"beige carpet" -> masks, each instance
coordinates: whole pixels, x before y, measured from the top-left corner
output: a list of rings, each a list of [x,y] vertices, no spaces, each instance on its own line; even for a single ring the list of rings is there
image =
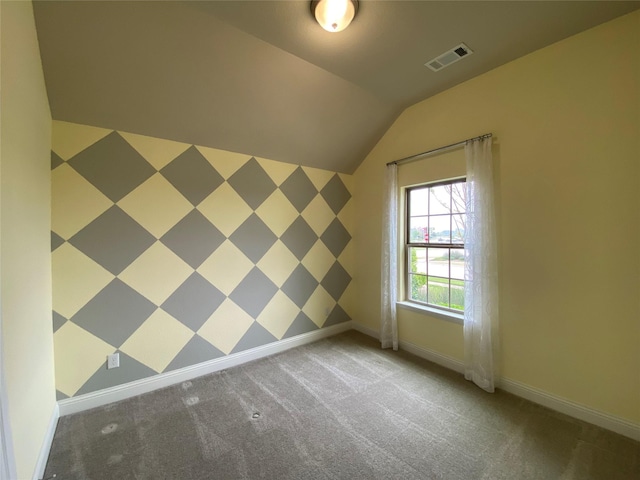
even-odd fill
[[[349,332],[264,359],[111,405],[60,419],[44,478],[57,474],[55,479],[173,479],[180,480],[233,479],[351,479],[539,480],[640,479],[640,443],[551,411],[505,393],[488,394],[452,372],[402,352],[382,351],[374,340],[356,332]]]

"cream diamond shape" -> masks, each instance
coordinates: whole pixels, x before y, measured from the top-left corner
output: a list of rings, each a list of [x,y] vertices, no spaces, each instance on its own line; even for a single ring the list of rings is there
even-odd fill
[[[336,173],[331,171],[310,167],[301,167],[316,188],[319,192],[328,183],[335,174]]]
[[[255,212],[262,220],[273,232],[276,236],[280,237],[298,216],[298,212],[291,203],[281,191],[277,188],[262,204]]]
[[[338,303],[342,308],[349,316],[349,317],[353,318],[353,314],[352,316],[354,302],[355,290],[354,282],[352,280],[349,284],[340,298]]]
[[[107,284],[116,277],[67,242],[55,250],[52,254],[52,283],[53,309],[61,315],[69,319],[107,285]]]
[[[221,175],[226,180],[230,177],[248,161],[250,160],[251,156],[244,154],[205,147],[197,146],[197,149]]]
[[[169,249],[160,242],[156,242],[122,272],[118,277],[124,282],[157,305],[161,305],[193,272],[194,270]]]
[[[299,263],[297,259],[285,245],[278,239],[274,244],[258,263],[257,266],[271,281],[279,287],[281,287]]]
[[[150,232],[157,238],[161,237],[193,209],[191,203],[174,188],[160,173],[156,173],[124,198],[118,202],[118,206]]]
[[[255,157],[258,162],[278,187],[294,172],[297,167],[297,165],[285,163],[267,159]]]
[[[354,264],[355,260],[354,249],[354,241],[349,241],[338,258],[338,261],[351,277],[354,277],[354,270],[355,272]]]
[[[305,305],[302,310],[318,327],[322,327],[322,326],[333,309],[336,303],[329,293],[320,285],[318,286]]]
[[[101,366],[105,365],[107,356],[115,351],[115,348],[73,323],[68,321],[56,331],[53,337],[54,347],[56,388],[67,396],[72,397],[82,386]]]
[[[337,217],[352,237],[354,232],[353,228],[354,224],[354,216],[353,212],[354,208],[354,200],[350,199],[345,205],[339,213]]]
[[[223,244],[210,255],[200,266],[196,271],[199,273],[227,296],[232,292],[253,267],[254,265],[243,253],[227,239]]]
[[[158,309],[143,323],[121,347],[120,350],[157,372],[162,372],[192,337],[195,333],[161,309]]]
[[[123,132],[118,133],[157,170],[161,169],[189,148],[189,144],[168,140],[146,136]]]
[[[229,354],[253,323],[254,320],[242,309],[231,300],[227,298],[203,325],[197,333],[225,354]]]
[[[338,175],[341,180],[351,195],[355,194],[354,193],[354,180],[353,175],[338,173]]]
[[[272,334],[280,340],[301,310],[290,300],[286,294],[279,290],[267,305],[258,317],[256,321],[263,326]]]
[[[78,153],[92,145],[112,132],[112,130],[60,121],[52,121],[52,150],[62,159],[66,161]]]
[[[67,164],[63,164],[51,172],[52,190],[52,230],[63,238],[67,240],[112,206],[113,204],[108,198]]]
[[[202,202],[198,205],[197,209],[208,219],[228,238],[252,213],[252,210],[226,181],[212,193]]]
[[[301,263],[314,277],[320,283],[335,261],[335,258],[322,241],[318,240],[303,259]]]
[[[322,196],[318,193],[301,214],[302,217],[306,220],[309,225],[318,236],[321,236],[329,225],[334,219],[336,216]]]

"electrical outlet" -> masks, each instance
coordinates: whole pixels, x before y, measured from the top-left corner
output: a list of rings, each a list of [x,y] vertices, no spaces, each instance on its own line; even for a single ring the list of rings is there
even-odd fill
[[[108,354],[107,365],[107,369],[110,369],[119,367],[119,353],[114,353],[109,355]]]

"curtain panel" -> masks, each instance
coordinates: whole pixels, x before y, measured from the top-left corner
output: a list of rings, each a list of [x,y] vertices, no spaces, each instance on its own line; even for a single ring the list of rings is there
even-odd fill
[[[498,314],[498,272],[496,226],[494,210],[494,200],[492,146],[491,136],[467,141],[465,147],[467,188],[466,205],[467,216],[465,230],[465,284],[464,337],[465,378],[474,382],[481,388],[489,392],[494,392],[497,374]]]
[[[397,234],[398,224],[398,197],[397,164],[390,164],[386,166],[385,183],[385,190],[383,200],[382,232],[381,279],[381,316],[380,337],[382,348],[389,348],[398,349],[398,336],[396,306],[398,285],[397,286],[398,270],[397,260],[398,254]]]

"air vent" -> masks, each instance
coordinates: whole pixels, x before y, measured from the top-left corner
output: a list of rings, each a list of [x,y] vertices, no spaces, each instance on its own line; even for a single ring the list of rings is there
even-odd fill
[[[474,52],[463,43],[429,61],[424,65],[434,71],[438,71],[458,61],[463,58],[472,54]]]

